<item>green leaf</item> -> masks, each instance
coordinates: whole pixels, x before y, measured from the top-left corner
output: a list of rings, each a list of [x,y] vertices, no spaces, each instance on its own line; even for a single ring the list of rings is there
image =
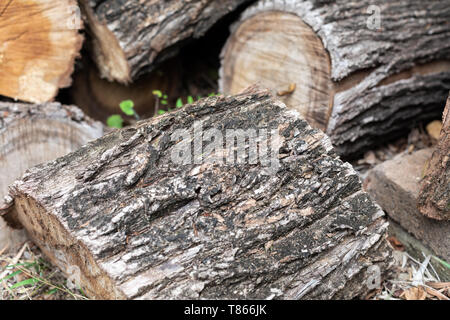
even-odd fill
[[[163,96],[164,99],[168,99],[168,97],[165,93]]]
[[[36,262],[31,263],[29,262],[23,262],[25,263],[20,263],[12,265],[7,265],[9,266],[5,267],[9,269],[21,266],[23,266],[28,269],[36,264]]]
[[[33,285],[39,282],[37,279],[33,278],[29,278],[29,279],[24,280],[11,286],[10,289],[14,289],[22,286],[29,285]]]
[[[450,265],[449,263],[445,261],[440,259],[440,258],[433,256],[433,258],[434,258],[447,268],[450,269]]]
[[[162,109],[158,110],[158,114],[161,115],[165,114],[167,112],[164,110],[160,110]]]
[[[162,93],[160,90],[154,90],[153,89],[152,94],[158,96],[160,98],[161,98],[163,94]]]
[[[203,97],[199,95],[198,95],[197,98],[197,100],[199,100]]]
[[[46,294],[49,295],[55,294],[58,290],[57,288],[54,288],[48,291],[47,292]]]
[[[182,99],[180,98],[178,98],[176,102],[176,106],[177,108],[181,108],[183,105]]]
[[[120,103],[120,109],[127,115],[131,116],[135,114],[134,108],[134,104],[132,100],[125,100]]]
[[[163,105],[167,105],[167,100],[162,100],[161,103]]]
[[[19,271],[16,271],[7,276],[6,276],[2,279],[0,280],[4,281],[9,279],[23,272],[21,270],[17,270]]]
[[[188,96],[187,99],[187,103],[190,104],[194,103],[194,100],[192,96]]]
[[[123,126],[123,118],[119,115],[116,114],[111,116],[107,119],[107,125],[112,128],[122,128]]]

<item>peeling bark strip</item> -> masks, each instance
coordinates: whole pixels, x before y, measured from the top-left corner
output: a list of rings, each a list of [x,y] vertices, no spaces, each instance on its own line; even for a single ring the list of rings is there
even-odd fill
[[[225,1],[203,0],[186,1],[172,0],[161,1],[157,0],[130,1],[114,0],[81,0],[93,38],[92,41],[94,58],[103,77],[125,83],[135,80],[141,74],[151,71],[156,64],[173,55],[180,43],[189,38],[197,38],[203,35],[217,20],[248,0],[229,0]]]
[[[98,122],[94,122],[88,118],[77,108],[73,106],[62,106],[58,103],[50,103],[39,105],[0,102],[0,214],[4,213],[1,208],[8,209],[9,203],[4,203],[4,198],[8,193],[8,186],[23,174],[26,169],[41,163],[53,160],[77,149],[91,140],[99,138],[103,133],[103,126]],[[0,250],[11,241],[10,248],[16,243],[24,239],[22,235],[17,237],[17,233],[7,228],[2,218],[0,217]]]
[[[1,0],[0,5],[0,94],[11,98],[34,103],[41,103],[50,101],[56,96],[59,89],[70,86],[74,62],[80,51],[83,39],[78,30],[82,28],[81,14],[75,0]]]
[[[438,144],[430,160],[426,174],[420,192],[418,202],[418,208],[422,214],[428,217],[439,220],[450,220],[450,94],[449,96],[443,114],[442,127]]]
[[[277,298],[282,299],[331,298],[350,298],[367,292],[377,275],[366,271],[370,266],[383,274],[391,260],[384,237],[387,225],[381,210],[361,189],[359,178],[351,166],[338,158],[325,134],[311,127],[293,111],[289,111],[282,103],[273,101],[269,93],[253,88],[239,95],[224,97],[210,97],[159,117],[140,122],[136,126],[115,131],[58,160],[31,169],[11,188],[19,218],[35,241],[52,260],[65,271],[71,264],[80,268],[80,281],[91,296],[98,298],[157,299],[204,298]],[[279,167],[274,173],[260,164],[239,163],[231,166],[225,163],[179,164],[172,161],[173,151],[186,140],[173,137],[176,131],[192,128],[197,121],[202,121],[203,130],[216,129],[224,136],[227,129],[276,128],[280,134]],[[224,144],[215,151],[227,151]]]
[[[232,33],[223,50],[219,84],[221,92],[234,94],[256,81],[276,92],[287,88],[291,82],[297,85],[295,91],[280,98],[288,107],[298,110],[313,126],[326,131],[339,153],[348,156],[356,155],[386,138],[392,138],[421,121],[438,118],[450,88],[450,0],[397,0],[393,1],[379,0],[350,1],[346,0],[331,1],[327,0],[261,0],[244,11],[239,21],[231,27]]]

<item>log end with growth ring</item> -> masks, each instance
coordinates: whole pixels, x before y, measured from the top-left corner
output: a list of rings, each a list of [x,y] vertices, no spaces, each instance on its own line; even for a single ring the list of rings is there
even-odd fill
[[[234,94],[240,92],[250,84],[257,83],[264,87],[271,88],[274,95],[289,106],[297,111],[310,122],[312,126],[325,130],[332,104],[332,88],[330,59],[320,39],[309,26],[302,21],[296,14],[273,11],[269,11],[249,18],[243,21],[232,34],[222,52],[222,68],[220,72],[219,91]]]
[[[9,97],[27,102],[40,103],[51,101],[56,95],[59,89],[70,85],[75,59],[78,55],[82,45],[82,37],[78,31],[82,26],[78,8],[75,0],[60,0],[56,1],[50,0],[5,0],[0,2],[0,94]]]

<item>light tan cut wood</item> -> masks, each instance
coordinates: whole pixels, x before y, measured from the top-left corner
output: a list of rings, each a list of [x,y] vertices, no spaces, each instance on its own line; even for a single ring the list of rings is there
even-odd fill
[[[58,103],[48,103],[40,105],[34,105],[15,103],[0,103],[0,216],[4,214],[10,225],[14,222],[9,219],[8,213],[11,208],[10,204],[5,197],[8,192],[8,187],[30,167],[55,159],[77,149],[89,141],[99,137],[103,134],[103,126],[98,122],[94,122],[88,118],[77,108],[73,106],[62,106]],[[12,250],[25,239],[23,231],[16,231],[6,226],[2,217],[0,217],[0,249],[6,246]]]
[[[75,0],[1,0],[0,5],[0,94],[15,99],[36,103],[48,102],[55,97],[59,89],[70,85],[74,62],[81,48],[82,38],[78,31],[82,26],[80,14]]]
[[[310,27],[303,22],[299,17],[293,14],[273,11],[263,13],[245,20],[232,35],[225,48],[223,54],[224,63],[221,77],[223,78],[221,91],[233,94],[240,92],[250,84],[257,83],[272,90],[274,94],[280,92],[286,92],[278,98],[291,107],[297,110],[315,126],[324,129],[327,122],[328,110],[331,104],[332,88],[329,57],[319,38]],[[291,92],[292,84],[295,84],[295,90]]]

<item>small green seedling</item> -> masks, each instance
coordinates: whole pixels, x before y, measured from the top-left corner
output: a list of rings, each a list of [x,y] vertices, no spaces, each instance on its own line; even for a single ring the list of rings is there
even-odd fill
[[[194,102],[194,100],[192,96],[188,96],[187,99],[187,103],[189,104],[193,104]]]
[[[121,110],[124,114],[130,116],[134,116],[137,120],[141,119],[137,113],[134,109],[134,102],[131,100],[123,100],[119,105],[119,106]],[[117,114],[115,114],[108,117],[107,121],[107,125],[112,128],[122,128],[123,126],[124,120],[121,115]]]
[[[123,113],[124,113],[129,116],[133,116],[137,119],[135,120],[139,120],[139,116],[134,109],[134,102],[131,100],[124,100],[126,101],[122,101],[119,106]]]
[[[152,93],[155,97],[156,101],[155,106],[155,114],[162,114],[164,113],[160,113],[159,105],[167,105],[168,103],[167,98],[168,100],[168,98],[167,94],[163,94],[160,90],[153,90]]]
[[[119,129],[123,127],[123,123],[124,121],[121,115],[115,114],[113,115],[112,115],[107,119],[107,123],[108,127],[115,128],[119,128]]]
[[[181,98],[178,98],[176,102],[176,108],[181,108],[183,106],[183,102]]]
[[[132,100],[125,100],[120,103],[120,108],[124,114],[125,113],[126,115],[133,116],[135,113],[134,109],[134,104]]]

